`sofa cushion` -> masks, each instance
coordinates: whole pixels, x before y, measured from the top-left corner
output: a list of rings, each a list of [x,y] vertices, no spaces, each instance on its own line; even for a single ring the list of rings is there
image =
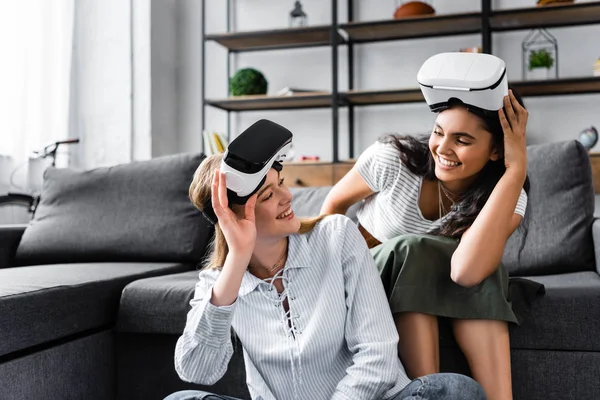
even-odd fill
[[[187,313],[191,309],[190,302],[193,297],[196,284],[199,278],[199,271],[195,270],[181,273],[143,279],[132,282],[124,288],[121,298],[116,328],[119,332],[169,334],[180,335],[185,327]]]
[[[0,356],[59,339],[89,330],[110,327],[115,323],[121,292],[128,283],[137,279],[189,270],[192,266],[188,264],[168,263],[95,263],[84,264],[75,263],[18,267],[0,269]]]
[[[594,272],[577,272],[565,274],[533,277],[529,278],[544,284],[546,288],[546,296],[533,303],[532,308],[521,325],[511,325],[511,344],[513,348],[526,349],[551,349],[565,351],[600,351],[600,335],[590,335],[589,332],[600,332],[600,289],[600,276]],[[183,331],[198,277],[199,271],[188,271],[182,273],[160,276],[137,280],[126,285],[121,298],[117,323],[117,330],[121,332],[164,334],[180,335]],[[453,339],[443,334],[442,346],[454,345]]]
[[[546,293],[543,298],[536,300],[520,325],[509,324],[511,348],[515,349],[587,352],[586,351],[600,352],[600,317],[600,277],[596,272],[585,271],[558,275],[538,276],[528,278],[545,285]],[[449,324],[445,323],[440,330],[440,343],[442,347],[456,347]]]
[[[571,351],[591,351],[600,352],[600,290],[600,276],[595,271],[591,271],[554,275],[530,277],[530,279],[544,284],[546,289],[546,295],[538,301],[534,302],[529,314],[520,326],[511,326],[511,344],[513,348],[526,349],[537,349]]]
[[[12,265],[12,261],[18,245],[24,232],[26,225],[20,224],[13,225],[0,225],[0,268],[4,268]]]
[[[520,227],[508,240],[504,254],[503,261],[511,275],[544,275],[589,270],[594,270],[594,250],[591,229],[594,217],[595,199],[589,157],[584,148],[576,141],[563,142],[528,146],[528,173],[531,183],[525,217]]]
[[[322,205],[332,186],[324,186],[322,187],[292,187],[290,190],[293,196],[292,201],[292,208],[296,216],[301,217],[311,217],[318,216]],[[345,215],[357,224],[357,218],[356,213],[361,203],[356,203],[349,208]]]
[[[82,171],[70,169],[49,169],[45,172],[40,204],[18,247],[15,262],[20,265],[74,262],[101,262],[112,261],[135,262],[147,261],[158,262],[198,262],[203,256],[212,233],[212,228],[191,203],[188,196],[188,189],[195,171],[204,155],[179,154],[109,167]]]

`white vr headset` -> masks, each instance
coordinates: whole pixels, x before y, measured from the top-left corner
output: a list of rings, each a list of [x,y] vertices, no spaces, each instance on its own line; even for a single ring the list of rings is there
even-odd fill
[[[271,121],[263,119],[253,124],[231,142],[224,155],[220,170],[226,176],[227,186],[232,202],[243,205],[262,185],[270,168],[274,168],[280,171],[282,167],[280,163],[284,161],[291,146],[293,135],[288,129]]]
[[[224,154],[220,167],[220,171],[225,174],[228,200],[230,204],[244,204],[265,182],[268,171],[273,168],[280,172],[282,168],[281,162],[285,160],[292,143],[293,134],[287,129],[269,120],[261,119],[249,127],[231,142]],[[213,224],[217,222],[217,218],[212,207],[210,198],[204,206],[203,214]]]
[[[449,52],[435,55],[426,60],[418,72],[417,79],[425,99],[432,112],[439,112],[449,107],[454,103],[460,101],[474,111],[479,111],[485,113],[496,112],[503,107],[503,99],[508,93],[508,86],[506,68],[504,61],[497,57],[489,54],[477,53]]]

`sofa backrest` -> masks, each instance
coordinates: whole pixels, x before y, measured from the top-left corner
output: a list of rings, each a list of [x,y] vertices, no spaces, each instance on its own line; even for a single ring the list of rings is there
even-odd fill
[[[45,171],[40,203],[33,219],[26,228],[17,250],[15,264],[20,265],[55,263],[113,261],[140,261],[198,263],[204,255],[213,230],[188,198],[188,189],[194,173],[204,156],[200,154],[180,154],[85,171],[51,168]]]
[[[519,228],[508,240],[503,257],[503,262],[511,274],[516,276],[549,274],[589,270],[593,270],[595,265],[591,226],[594,219],[594,193],[589,156],[580,144],[575,140],[555,143],[528,146],[528,174],[531,181],[525,218]],[[299,216],[311,216],[318,215],[321,206],[331,187],[311,187],[307,188],[292,188],[294,212]],[[346,214],[356,222],[357,203]]]
[[[531,183],[525,217],[520,227],[508,240],[502,260],[512,275],[538,275],[593,270],[595,265],[592,225],[594,219],[595,197],[589,155],[579,142],[573,140],[553,143],[528,146],[528,173]]]
[[[313,217],[319,215],[321,207],[332,186],[323,186],[321,187],[291,187],[290,190],[293,196],[292,199],[292,208],[296,217]],[[346,214],[352,220],[357,223],[356,212],[359,206],[358,203],[349,208]]]

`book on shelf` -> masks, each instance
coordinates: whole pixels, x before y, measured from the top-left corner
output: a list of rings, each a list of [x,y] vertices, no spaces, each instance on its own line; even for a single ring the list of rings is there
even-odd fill
[[[291,96],[297,94],[318,93],[324,91],[320,90],[304,89],[289,87],[285,87],[276,93],[279,96]]]
[[[228,146],[228,142],[223,134],[216,132],[208,131],[204,131],[203,133],[204,153],[208,156],[215,154],[223,153]]]

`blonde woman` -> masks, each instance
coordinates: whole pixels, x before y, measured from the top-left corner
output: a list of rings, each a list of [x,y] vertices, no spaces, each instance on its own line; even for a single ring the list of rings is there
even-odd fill
[[[196,172],[190,187],[191,201],[202,211],[212,208],[217,219],[213,250],[206,267],[201,271],[184,332],[177,342],[174,367],[182,380],[207,385],[214,384],[223,376],[233,352],[230,329],[238,336],[243,348],[248,388],[252,399],[353,399],[408,399],[418,395],[423,399],[485,399],[483,390],[476,382],[463,375],[439,374],[410,381],[406,375],[397,355],[398,337],[379,275],[369,251],[356,226],[346,216],[338,215],[302,221],[295,216],[291,208],[292,196],[279,175],[279,168],[271,168],[259,190],[242,205],[231,205],[228,199],[225,174],[218,171],[223,157],[216,155],[204,160]],[[167,400],[226,399],[231,398],[198,391],[180,391],[167,396]]]

